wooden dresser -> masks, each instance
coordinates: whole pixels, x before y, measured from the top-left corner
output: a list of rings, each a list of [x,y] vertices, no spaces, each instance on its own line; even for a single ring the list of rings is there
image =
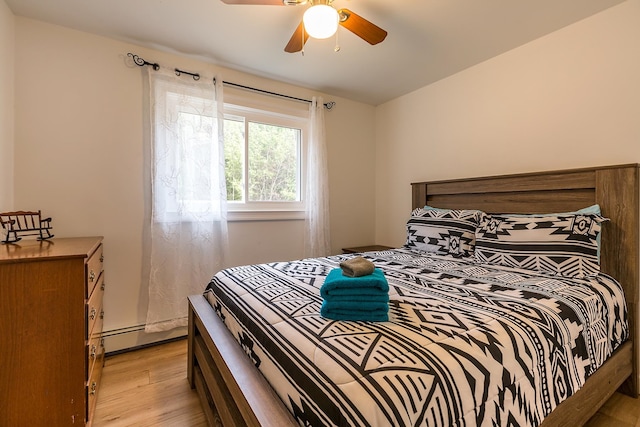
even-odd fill
[[[44,241],[24,240],[16,244],[0,244],[0,426],[67,426],[90,425],[95,404],[104,358],[102,331],[104,282],[102,237],[56,238]]]

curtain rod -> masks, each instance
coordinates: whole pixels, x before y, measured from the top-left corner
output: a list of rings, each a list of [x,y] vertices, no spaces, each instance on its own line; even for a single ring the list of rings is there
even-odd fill
[[[311,103],[313,102],[310,100],[291,96],[265,90],[239,84],[225,81],[221,82],[226,85],[242,89],[279,97],[296,101]],[[126,56],[130,56],[135,64],[141,67],[146,66],[150,66],[156,71],[160,69],[160,65],[157,63],[152,63],[147,61],[135,54],[129,53]],[[176,68],[174,70],[177,75],[186,74],[191,76],[195,80],[199,80],[201,76],[197,73],[193,73]],[[330,101],[323,104],[327,110],[331,110],[336,105],[336,101]],[[213,80],[215,84],[215,78]]]

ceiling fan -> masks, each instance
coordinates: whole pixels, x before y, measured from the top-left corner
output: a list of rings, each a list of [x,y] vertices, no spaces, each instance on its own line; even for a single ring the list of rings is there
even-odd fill
[[[336,33],[339,24],[372,45],[382,42],[387,37],[387,32],[379,27],[348,9],[341,9],[337,10],[332,6],[333,0],[221,0],[224,4],[239,5],[268,5],[291,6],[308,4],[312,5],[305,12],[303,19],[294,32],[284,50],[290,53],[302,51],[305,44],[309,37],[318,38],[327,38]]]

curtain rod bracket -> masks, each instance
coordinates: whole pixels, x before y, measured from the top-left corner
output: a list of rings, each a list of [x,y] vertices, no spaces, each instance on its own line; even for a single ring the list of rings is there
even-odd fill
[[[196,81],[200,80],[200,75],[197,73],[193,73],[175,68],[175,73],[178,77],[179,76],[182,74],[186,74],[192,76],[192,78]]]

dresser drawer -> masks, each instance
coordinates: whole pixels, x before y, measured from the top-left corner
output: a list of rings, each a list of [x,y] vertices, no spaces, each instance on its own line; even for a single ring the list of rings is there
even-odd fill
[[[96,405],[97,397],[104,361],[104,347],[101,336],[98,336],[90,341],[89,349],[95,348],[95,355],[92,355],[91,350],[89,353],[89,362],[87,366],[89,367],[89,373],[86,390],[87,396],[87,420],[93,420],[93,413]]]
[[[96,333],[101,335],[102,329],[103,312],[102,303],[104,291],[104,272],[99,278],[95,289],[86,305],[86,318],[87,322],[86,339],[91,339]]]
[[[104,349],[103,342],[101,334],[96,334],[88,343],[87,348],[87,368],[88,366],[87,378],[90,380],[92,373],[96,366],[102,366],[102,361],[104,353]]]
[[[87,298],[91,295],[100,277],[100,275],[103,270],[103,248],[102,243],[97,249],[91,256],[87,262],[86,273],[86,285],[87,283],[86,296]]]

